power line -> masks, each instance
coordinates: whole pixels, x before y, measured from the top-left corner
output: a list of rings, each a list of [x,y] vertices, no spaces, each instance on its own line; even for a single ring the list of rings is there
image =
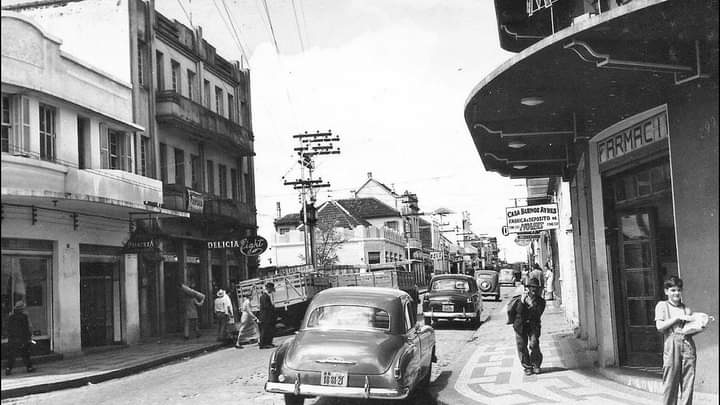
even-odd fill
[[[233,24],[230,16],[228,12],[229,23],[225,19],[222,11],[218,5],[217,0],[213,0],[213,3],[218,13],[221,20],[222,20],[234,41],[239,48],[243,56],[249,65],[249,61],[246,54],[244,49]],[[222,0],[224,5],[225,5],[224,0]],[[228,7],[225,7],[226,12]]]
[[[267,3],[267,0],[263,0],[264,7],[268,21],[272,36],[272,37],[276,51],[279,56],[279,49],[277,41],[269,11]]]
[[[225,0],[221,0],[224,8],[228,17],[228,20],[232,28],[235,35],[235,38],[243,56],[249,65],[249,60],[247,54],[240,38],[239,31],[234,25],[232,16],[228,8]]]
[[[188,13],[181,0],[177,0],[178,3],[185,15],[188,19],[189,23],[192,28],[194,28],[192,21],[192,18],[190,13]]]
[[[295,3],[295,0],[291,0],[293,11],[295,21],[297,30],[297,32],[302,52],[305,52],[305,48],[301,32],[300,24],[299,23],[297,11]]]

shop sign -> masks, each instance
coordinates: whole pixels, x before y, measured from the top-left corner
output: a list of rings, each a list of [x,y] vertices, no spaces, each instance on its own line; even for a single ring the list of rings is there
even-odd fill
[[[519,233],[516,235],[516,239],[521,240],[529,240],[531,241],[540,239],[540,233]]]
[[[191,190],[187,190],[187,211],[195,213],[203,213],[204,207],[204,201],[203,196],[201,193]]]
[[[268,244],[267,240],[260,236],[250,236],[244,238],[240,240],[241,244],[240,249],[241,253],[246,256],[258,256],[267,250]]]
[[[663,111],[630,127],[618,132],[612,134],[598,141],[597,145],[598,151],[598,160],[601,164],[620,157],[632,152],[643,148],[649,145],[662,141],[666,142],[668,137],[668,132],[667,113]]]
[[[522,233],[539,231],[544,230],[557,229],[559,226],[559,221],[558,208],[557,204],[542,204],[538,205],[517,207],[510,207],[506,208],[506,217],[508,234],[513,233]]]
[[[207,246],[208,249],[226,249],[231,248],[239,249],[241,254],[248,256],[257,256],[263,253],[267,249],[268,245],[267,241],[262,236],[250,236],[239,239],[208,241]]]

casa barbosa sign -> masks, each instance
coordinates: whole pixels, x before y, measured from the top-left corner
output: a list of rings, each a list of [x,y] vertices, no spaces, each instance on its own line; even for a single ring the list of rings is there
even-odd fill
[[[538,205],[515,207],[510,207],[506,208],[506,223],[508,234],[513,233],[538,232],[545,230],[558,229],[559,225],[559,217],[557,204],[542,204]]]

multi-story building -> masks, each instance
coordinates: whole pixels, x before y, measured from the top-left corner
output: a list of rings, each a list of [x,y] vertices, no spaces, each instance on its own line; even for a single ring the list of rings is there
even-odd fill
[[[13,10],[31,17],[52,32],[67,39],[68,48],[75,49],[95,65],[115,73],[131,85],[132,120],[143,128],[132,148],[141,159],[138,169],[139,173],[161,181],[163,190],[162,207],[189,212],[189,218],[162,218],[150,216],[136,218],[130,245],[135,246],[138,253],[140,323],[143,336],[152,336],[178,332],[182,326],[179,285],[184,282],[209,295],[220,287],[227,289],[233,282],[251,276],[257,267],[256,258],[249,258],[232,249],[212,249],[208,241],[236,239],[256,234],[253,158],[254,152],[251,120],[249,71],[236,62],[230,62],[216,53],[215,47],[203,38],[201,27],[190,28],[157,12],[152,1],[136,0],[105,1],[99,0],[78,1],[34,1],[10,6]],[[208,327],[212,320],[212,305],[204,305],[200,315],[201,325]],[[88,18],[97,23],[87,25]]]
[[[399,212],[375,198],[354,198],[348,199],[327,201],[317,208],[316,244],[323,244],[323,240],[334,241],[333,254],[337,256],[336,264],[345,265],[362,265],[395,262],[406,259],[405,236],[397,230],[401,217]],[[279,266],[305,264],[304,253],[305,239],[302,222],[299,214],[290,214],[275,220],[276,232],[273,245],[273,261]],[[322,231],[329,234],[321,235]]]
[[[662,280],[675,274],[683,278],[686,303],[695,310],[717,315],[718,311],[718,73],[718,1],[690,0],[579,1],[495,1],[500,47],[517,54],[479,82],[465,103],[465,120],[486,169],[516,178],[560,178],[567,183],[571,212],[579,333],[596,352],[600,366],[633,367],[652,372],[662,366],[662,335],[655,329],[654,306],[664,298]],[[717,322],[697,337],[697,391],[718,393],[718,329]]]
[[[2,12],[2,288],[3,344],[6,340],[6,319],[16,301],[25,301],[32,328],[35,354],[52,352],[69,354],[91,346],[135,343],[140,337],[141,310],[138,300],[138,286],[142,277],[137,253],[125,249],[133,220],[139,216],[188,218],[189,214],[157,207],[163,200],[162,183],[145,175],[143,164],[148,157],[137,148],[146,129],[133,120],[132,84],[102,71],[64,51],[62,41],[31,20],[19,14]]]

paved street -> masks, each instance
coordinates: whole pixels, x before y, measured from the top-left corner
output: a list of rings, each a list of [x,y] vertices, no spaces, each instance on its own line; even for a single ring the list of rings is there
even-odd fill
[[[457,404],[529,404],[544,403],[567,404],[655,404],[660,402],[660,396],[631,388],[608,380],[583,367],[590,366],[590,360],[571,334],[561,316],[560,309],[551,304],[546,313],[541,344],[545,357],[542,375],[526,377],[516,359],[512,329],[504,323],[504,305],[513,288],[503,286],[503,302],[485,301],[485,307],[488,318],[476,332],[462,324],[441,324],[436,327],[439,360],[434,368],[430,387],[401,403],[422,405]],[[238,403],[262,405],[283,404],[283,396],[265,393],[263,389],[269,352],[253,346],[241,349],[227,348],[196,357],[185,359],[135,375],[78,388],[5,400],[2,404],[176,404]],[[372,403],[379,405],[384,401],[352,401],[329,398],[314,398],[305,403],[319,405],[362,404]],[[288,337],[276,339],[277,344]],[[399,404],[388,400],[386,404]]]

